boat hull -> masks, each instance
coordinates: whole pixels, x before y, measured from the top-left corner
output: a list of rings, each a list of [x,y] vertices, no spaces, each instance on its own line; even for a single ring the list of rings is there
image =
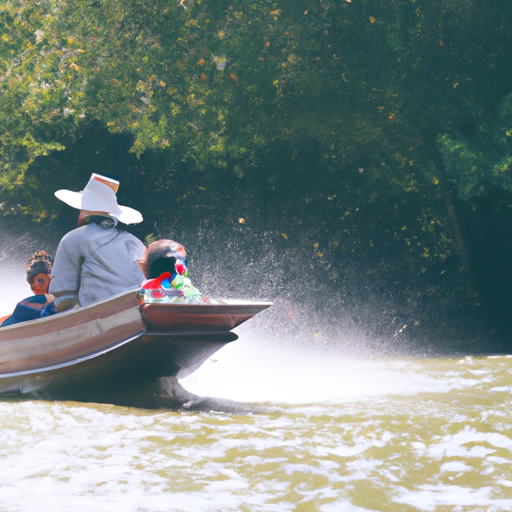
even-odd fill
[[[222,304],[140,304],[134,291],[124,293],[91,306],[69,311],[53,316],[0,329],[0,397],[18,397],[89,401],[146,407],[173,407],[177,405],[175,397],[168,395],[165,379],[186,377],[223,346],[238,338],[231,330],[267,307],[270,303],[255,303],[245,302]]]

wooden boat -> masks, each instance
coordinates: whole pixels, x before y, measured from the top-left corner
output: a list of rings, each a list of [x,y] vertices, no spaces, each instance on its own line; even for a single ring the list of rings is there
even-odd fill
[[[181,406],[173,389],[178,379],[187,376],[224,345],[237,339],[233,329],[272,304],[267,302],[235,301],[216,301],[212,303],[139,303],[136,289],[118,295],[86,307],[81,307],[43,318],[0,328],[0,398],[19,397],[65,400],[90,401],[152,408]]]

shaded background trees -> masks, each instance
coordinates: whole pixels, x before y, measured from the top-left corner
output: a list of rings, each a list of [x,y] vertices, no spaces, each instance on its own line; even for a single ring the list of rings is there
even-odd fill
[[[186,243],[196,262],[196,277],[207,293],[265,296],[276,301],[288,323],[301,304],[311,305],[303,320],[310,323],[347,322],[397,343],[407,332],[411,338],[467,340],[467,326],[483,344],[497,328],[506,344],[509,335],[511,198],[510,153],[512,90],[510,48],[512,7],[505,1],[446,0],[439,2],[404,0],[386,3],[373,0],[333,1],[216,1],[76,0],[6,1],[0,8],[0,82],[1,154],[0,197],[4,219],[23,216],[59,234],[72,227],[73,221],[53,196],[55,188],[78,189],[94,171],[121,178],[120,201],[140,208],[146,221],[135,229],[138,236],[173,236]]]

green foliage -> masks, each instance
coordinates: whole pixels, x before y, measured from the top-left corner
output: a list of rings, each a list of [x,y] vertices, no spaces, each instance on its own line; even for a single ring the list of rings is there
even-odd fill
[[[379,1],[317,0],[5,0],[0,8],[0,199],[4,213],[25,213],[39,220],[57,215],[51,192],[56,185],[74,187],[93,170],[119,175],[128,197],[152,199],[145,216],[152,224],[206,218],[233,225],[246,216],[265,226],[288,255],[308,254],[308,264],[340,282],[342,261],[348,257],[368,263],[367,275],[412,275],[420,282],[429,273],[441,276],[458,272],[462,245],[449,190],[466,203],[495,189],[511,190],[512,95],[510,91],[512,6],[502,0]],[[111,147],[121,139],[120,151],[113,160]]]

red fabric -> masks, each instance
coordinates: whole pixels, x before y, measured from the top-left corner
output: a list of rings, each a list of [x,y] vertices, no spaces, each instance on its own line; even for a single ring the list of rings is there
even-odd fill
[[[163,280],[168,279],[172,276],[170,272],[165,272],[162,274],[157,278],[151,279],[146,281],[142,284],[142,288],[145,289],[151,290],[163,288],[161,284]]]

